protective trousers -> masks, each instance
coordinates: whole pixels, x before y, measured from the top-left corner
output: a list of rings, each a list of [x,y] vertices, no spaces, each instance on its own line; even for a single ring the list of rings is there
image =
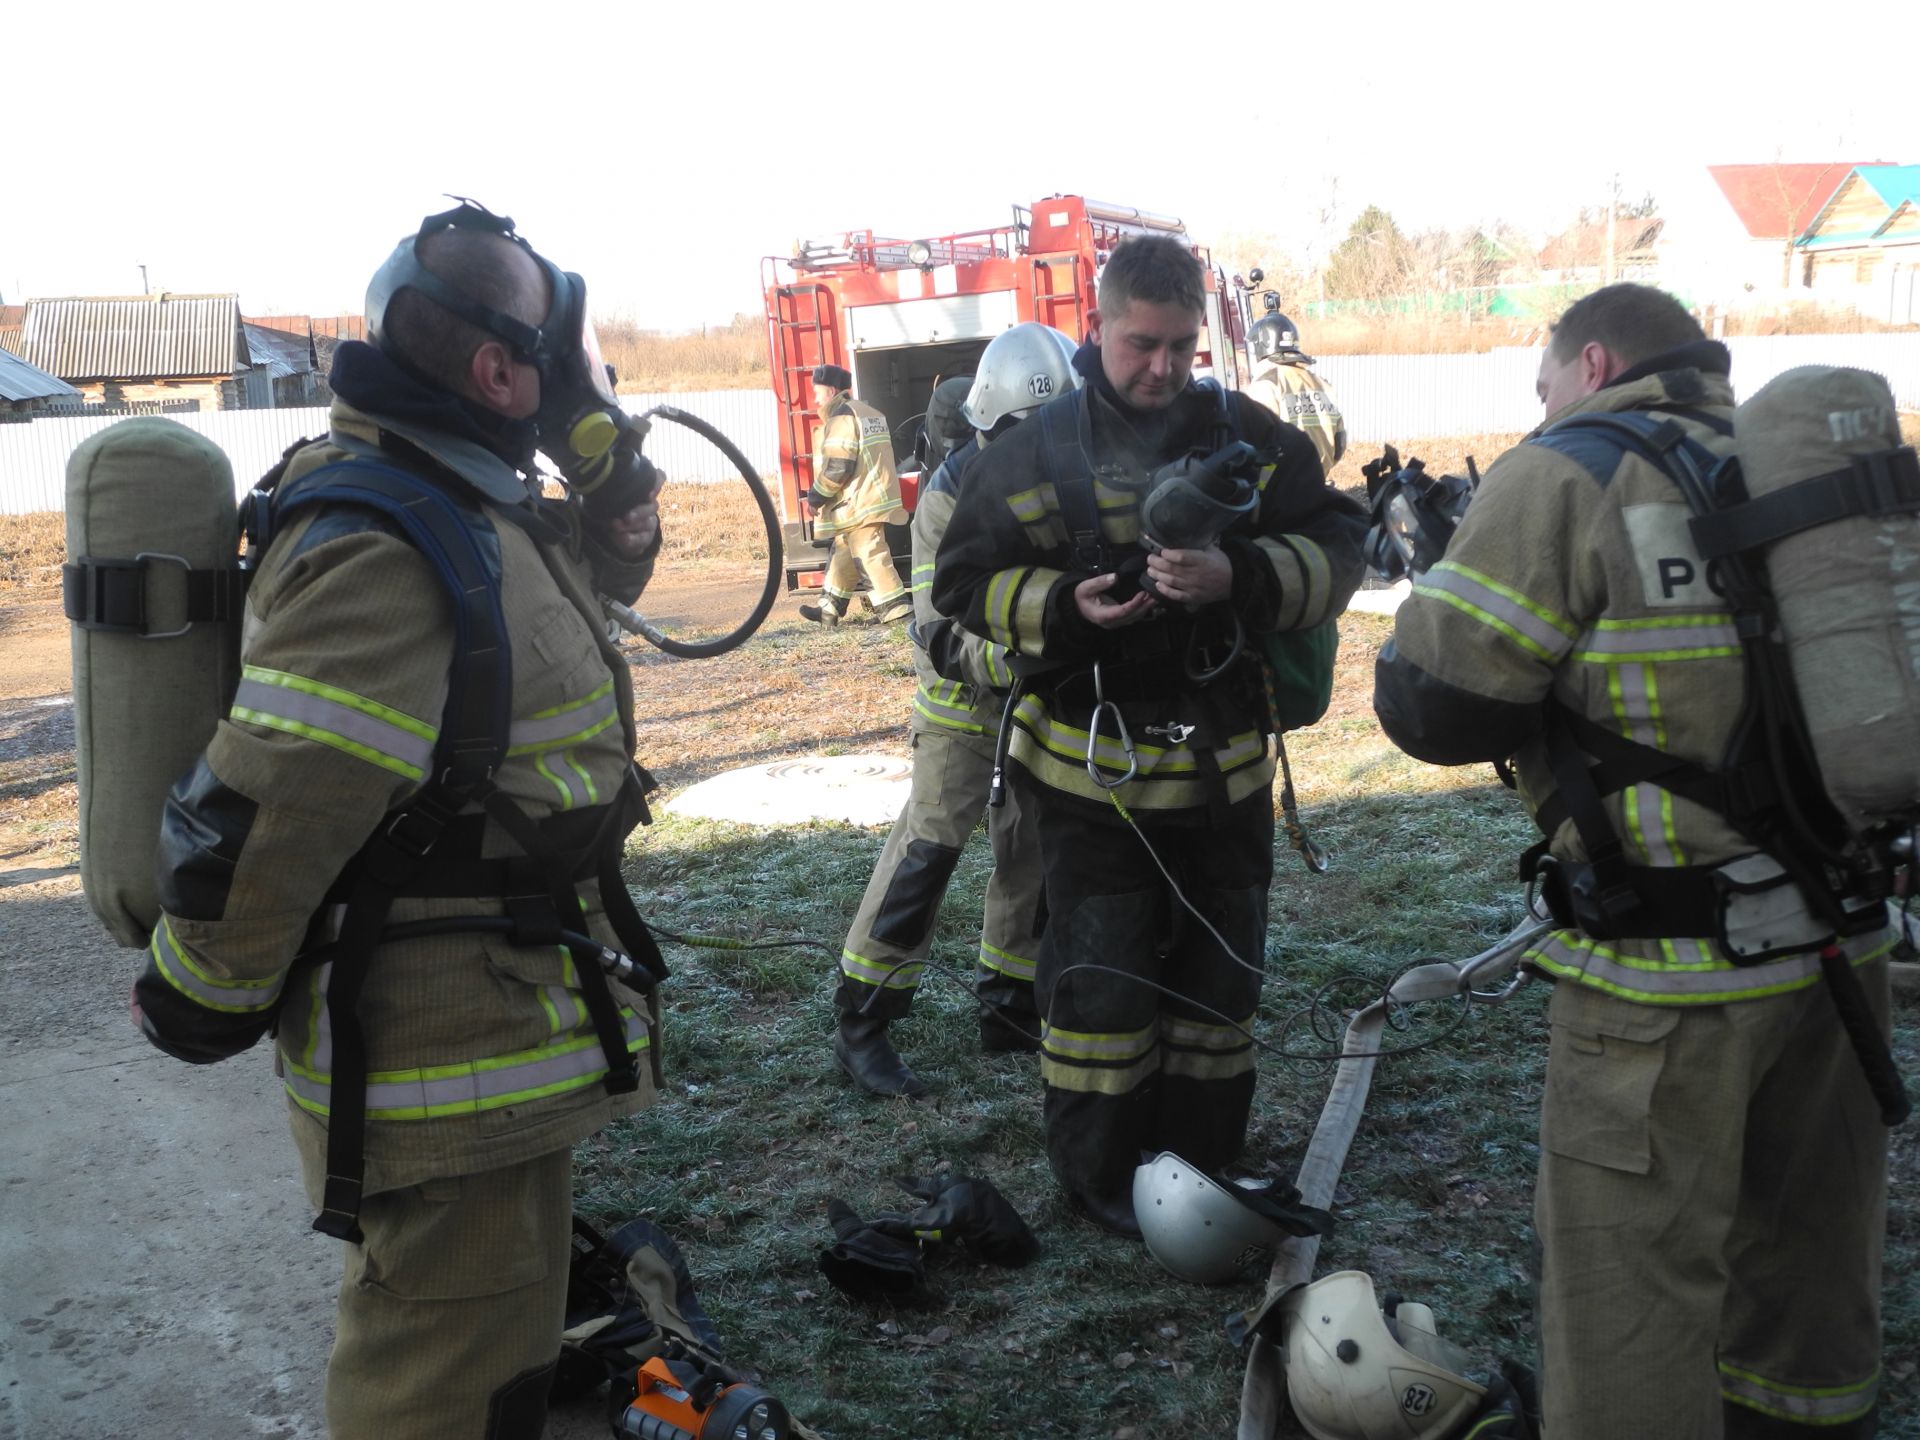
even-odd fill
[[[1631,1003],[1563,979],[1554,987],[1536,1205],[1544,1432],[1555,1440],[1871,1435],[1879,1381],[1881,1247],[1885,1221],[1887,1133],[1823,985],[1738,1003],[1678,1007]],[[1884,1029],[1888,1005],[1885,961],[1874,961],[1857,971]]]
[[[839,533],[833,541],[825,579],[825,588],[828,595],[838,601],[843,610],[860,589],[860,569],[864,568],[871,589],[870,602],[876,609],[905,597],[907,590],[898,573],[887,542],[885,524],[874,522],[853,527]]]
[[[911,790],[878,859],[843,947],[840,984],[834,1001],[839,1010],[894,1020],[907,1014],[931,947],[937,915],[962,850],[985,811],[994,866],[987,888],[976,979],[980,999],[1012,1013],[1012,1022],[1037,1035],[1033,995],[1040,895],[1040,849],[1032,808],[1010,791],[1005,807],[987,806],[993,763],[994,737],[921,729],[914,733]]]
[[[1021,797],[1039,807],[1047,915],[1036,982],[1043,1023],[1042,1070],[1047,1151],[1055,1175],[1071,1194],[1106,1201],[1127,1194],[1142,1152],[1173,1151],[1196,1166],[1218,1170],[1242,1149],[1256,1077],[1251,1042],[1239,1026],[1252,1027],[1262,981],[1274,826],[1269,788],[1229,806],[1223,824],[1172,824],[1136,814],[1147,844],[1116,816],[1108,823],[1053,792],[1032,786]],[[1230,954],[1171,892],[1153,858],[1157,854],[1189,901],[1232,948]]]
[[[540,1440],[565,1312],[571,1237],[571,1150],[563,1148],[518,1165],[367,1196],[359,1216],[366,1240],[347,1249],[326,1388],[327,1427],[332,1440]]]

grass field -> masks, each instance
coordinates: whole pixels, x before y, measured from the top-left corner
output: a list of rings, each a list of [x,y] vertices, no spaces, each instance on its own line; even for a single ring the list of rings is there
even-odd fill
[[[1037,1074],[1032,1057],[975,1054],[972,1000],[951,978],[966,974],[989,862],[979,841],[961,863],[934,955],[937,969],[897,1037],[937,1094],[923,1103],[883,1102],[853,1091],[831,1068],[831,955],[818,949],[728,954],[670,949],[667,1102],[582,1147],[583,1208],[605,1218],[648,1212],[682,1238],[709,1309],[736,1355],[831,1436],[1148,1436],[1231,1433],[1243,1363],[1224,1338],[1223,1317],[1257,1297],[1258,1284],[1207,1290],[1171,1279],[1145,1253],[1069,1217],[1044,1165]],[[1314,877],[1283,847],[1277,857],[1262,1038],[1272,1045],[1320,985],[1345,978],[1338,994],[1357,1004],[1420,956],[1464,956],[1498,938],[1521,913],[1512,859],[1533,833],[1513,798],[1483,770],[1444,772],[1405,759],[1384,740],[1370,714],[1367,676],[1388,622],[1355,614],[1342,622],[1343,656],[1334,712],[1289,745],[1308,823],[1334,857],[1330,874]],[[1545,1048],[1544,987],[1534,985],[1422,1053],[1383,1063],[1338,1196],[1339,1228],[1321,1250],[1320,1273],[1352,1266],[1436,1308],[1443,1330],[1485,1360],[1531,1357],[1529,1214],[1536,1114]],[[755,939],[800,935],[835,950],[883,836],[831,825],[771,832],[665,818],[636,845],[629,874],[645,911],[666,928]],[[962,1255],[936,1255],[926,1298],[914,1304],[853,1303],[826,1285],[816,1266],[830,1196],[866,1214],[902,1203],[888,1177],[944,1169],[992,1178],[1041,1235],[1046,1254],[1026,1271],[997,1270]],[[1919,1238],[1912,1189],[1920,1161],[1911,1132],[1898,1132],[1887,1285],[1888,1435],[1920,1436],[1912,1357],[1920,1355]],[[1291,1177],[1327,1090],[1323,1063],[1264,1060],[1246,1168]],[[1898,1039],[1905,1068],[1920,1074],[1920,1034],[1907,1010]],[[1318,1051],[1309,1027],[1293,1026],[1290,1043]]]
[[[1224,1337],[1223,1317],[1258,1297],[1258,1281],[1207,1290],[1173,1280],[1144,1253],[1066,1214],[1042,1159],[1039,1086],[1033,1057],[977,1055],[972,1001],[964,990],[989,862],[983,837],[962,858],[922,996],[896,1036],[937,1093],[921,1104],[881,1102],[849,1088],[829,1059],[834,956],[884,835],[830,824],[768,830],[665,816],[634,840],[627,873],[643,912],[665,929],[754,940],[799,937],[802,948],[724,952],[671,945],[662,1103],[580,1147],[581,1210],[599,1222],[648,1213],[677,1236],[731,1356],[833,1438],[1146,1437],[1231,1434],[1243,1362]],[[1389,622],[1348,615],[1332,712],[1288,744],[1306,820],[1334,864],[1315,877],[1284,847],[1277,854],[1260,1039],[1318,1054],[1310,1026],[1288,1025],[1332,981],[1336,1005],[1362,1003],[1416,958],[1471,954],[1502,934],[1521,911],[1512,860],[1533,834],[1515,800],[1484,770],[1442,771],[1406,760],[1382,736],[1371,714],[1371,665]],[[1350,1266],[1434,1307],[1443,1331],[1489,1364],[1502,1355],[1531,1360],[1529,1213],[1545,1035],[1543,986],[1533,985],[1418,1054],[1383,1062],[1335,1204],[1340,1226],[1320,1252],[1319,1273]],[[720,763],[902,744],[911,673],[901,648],[878,626],[823,633],[778,618],[752,645],[724,660],[680,668],[642,651],[635,661],[644,757],[675,791]],[[992,1178],[1041,1236],[1046,1252],[1027,1270],[997,1270],[961,1253],[934,1256],[926,1296],[912,1304],[851,1303],[818,1272],[829,1196],[865,1214],[903,1204],[889,1177],[944,1169]],[[1882,1435],[1920,1440],[1920,1145],[1912,1125],[1895,1133],[1885,1290],[1887,1385]],[[1326,1094],[1327,1065],[1265,1056],[1245,1169],[1291,1177]],[[752,519],[741,487],[686,487],[667,492],[665,572],[751,558]],[[0,590],[50,593],[62,554],[59,517],[0,517]],[[1483,436],[1404,445],[1439,471],[1494,458],[1513,436]],[[1906,1073],[1920,1080],[1920,1010],[1900,1012],[1897,1049]],[[72,784],[50,790],[34,789],[71,835]],[[1357,455],[1336,470],[1336,484],[1359,483]],[[0,767],[0,799],[24,777]]]

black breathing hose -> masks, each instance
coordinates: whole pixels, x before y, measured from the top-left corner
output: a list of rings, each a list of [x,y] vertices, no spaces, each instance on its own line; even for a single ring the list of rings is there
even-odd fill
[[[644,424],[659,417],[694,431],[720,450],[735,467],[753,495],[763,524],[767,543],[767,568],[762,592],[745,622],[726,635],[714,640],[692,641],[673,638],[630,608],[609,600],[603,603],[621,626],[638,634],[665,653],[681,658],[709,658],[735,649],[754,634],[770,613],[782,586],[782,550],[779,518],[767,486],[744,453],[718,429],[696,416],[672,406],[655,406],[637,418]]]

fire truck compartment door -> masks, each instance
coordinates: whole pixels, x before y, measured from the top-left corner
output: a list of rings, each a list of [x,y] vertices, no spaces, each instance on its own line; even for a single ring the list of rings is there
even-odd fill
[[[847,315],[854,349],[871,349],[990,338],[1014,326],[1019,320],[1016,292],[1008,290],[903,301],[888,304],[848,307]]]

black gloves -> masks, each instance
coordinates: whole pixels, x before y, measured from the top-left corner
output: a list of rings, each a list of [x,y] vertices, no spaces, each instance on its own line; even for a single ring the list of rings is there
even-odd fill
[[[947,1173],[924,1177],[895,1177],[895,1184],[926,1203],[907,1218],[912,1230],[926,1241],[962,1240],[985,1260],[1010,1267],[1024,1266],[1039,1254],[1040,1246],[1031,1229],[990,1181]]]
[[[584,495],[585,511],[591,519],[602,522],[617,519],[653,496],[660,487],[660,474],[639,449],[623,444],[616,451],[612,474]]]
[[[821,509],[831,503],[831,498],[823,495],[815,487],[810,487],[804,497],[808,504],[816,510]]]
[[[907,1294],[925,1280],[924,1246],[960,1240],[984,1260],[1007,1266],[1024,1266],[1040,1253],[1040,1243],[1004,1196],[987,1180],[948,1173],[925,1177],[895,1177],[897,1185],[925,1203],[910,1214],[886,1212],[862,1221],[842,1199],[829,1200],[827,1214],[838,1241],[819,1255],[820,1268],[834,1287],[856,1297]]]
[[[909,1294],[925,1279],[921,1246],[897,1215],[878,1216],[875,1223],[887,1226],[884,1231],[860,1219],[843,1200],[829,1199],[827,1212],[838,1241],[819,1255],[819,1265],[833,1286],[856,1297]]]

